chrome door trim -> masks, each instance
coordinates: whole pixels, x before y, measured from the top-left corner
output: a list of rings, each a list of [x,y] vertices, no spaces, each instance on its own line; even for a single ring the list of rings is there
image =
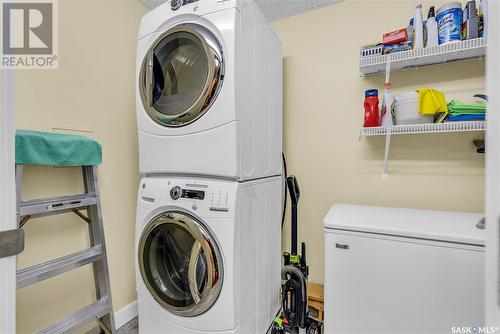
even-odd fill
[[[201,300],[201,295],[200,295],[196,277],[198,258],[200,254],[202,248],[200,242],[196,241],[194,242],[191,252],[191,257],[190,257],[188,273],[189,277],[189,283],[190,291],[194,301],[197,305]]]
[[[191,317],[198,316],[209,310],[217,300],[220,294],[223,283],[223,264],[219,246],[217,241],[201,219],[183,210],[174,209],[172,210],[167,210],[151,218],[144,229],[139,240],[138,253],[138,262],[142,279],[148,290],[159,304],[168,311],[178,316]],[[158,295],[149,282],[144,265],[144,248],[147,238],[154,229],[163,224],[174,224],[185,229],[192,235],[195,240],[191,253],[188,272],[190,292],[194,301],[193,304],[183,307],[177,307],[169,304]],[[196,278],[197,259],[200,255],[202,249],[207,265],[207,276],[203,291],[199,294]],[[182,219],[176,218],[176,215],[181,215]]]
[[[147,52],[141,67],[139,81],[139,87],[142,103],[147,113],[152,120],[161,125],[169,127],[180,127],[188,125],[194,122],[205,114],[217,98],[222,86],[224,78],[225,66],[222,47],[215,36],[206,28],[197,24],[185,23],[176,26],[168,30],[160,35],[151,46]],[[203,89],[197,100],[186,110],[176,115],[169,116],[161,113],[154,108],[152,97],[153,74],[152,73],[154,49],[166,38],[171,35],[179,32],[185,32],[193,35],[199,40],[202,45],[208,60],[208,74]]]
[[[153,57],[153,53],[152,49],[150,50],[149,50],[145,59],[145,61],[146,67],[144,68],[145,74],[145,80],[144,84],[145,88],[145,93],[148,100],[149,98],[149,108],[153,107]]]

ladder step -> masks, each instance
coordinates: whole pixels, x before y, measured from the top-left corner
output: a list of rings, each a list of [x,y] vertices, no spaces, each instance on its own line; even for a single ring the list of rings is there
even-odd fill
[[[49,198],[26,201],[22,201],[20,204],[20,216],[40,216],[57,214],[72,211],[70,210],[84,208],[96,204],[97,200],[95,194],[83,194],[79,195],[67,196]]]
[[[17,288],[19,289],[55,276],[90,263],[97,261],[104,257],[104,253],[100,244],[86,250],[81,251],[59,258],[26,268],[17,271]]]
[[[108,297],[103,297],[95,303],[88,306],[74,313],[69,315],[57,322],[45,328],[38,332],[38,334],[57,334],[74,333],[77,328],[85,324],[98,319],[111,312],[111,307],[110,302]]]

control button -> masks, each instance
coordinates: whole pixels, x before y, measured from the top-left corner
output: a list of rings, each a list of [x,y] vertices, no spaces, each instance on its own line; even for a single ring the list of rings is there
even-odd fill
[[[192,207],[192,209],[196,211],[198,208],[199,207],[195,204],[193,204]]]
[[[171,0],[171,8],[172,10],[176,10],[180,8],[183,4],[183,0]]]
[[[182,190],[181,187],[177,186],[174,186],[170,191],[170,195],[172,199],[176,200],[180,198],[182,194]]]
[[[213,191],[211,195],[211,205],[215,207],[223,207],[227,206],[228,202],[228,192],[226,191]]]

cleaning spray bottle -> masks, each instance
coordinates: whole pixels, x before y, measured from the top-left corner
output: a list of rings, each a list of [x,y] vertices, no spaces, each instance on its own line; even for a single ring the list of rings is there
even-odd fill
[[[430,47],[439,45],[438,44],[438,34],[437,23],[435,19],[435,10],[433,5],[429,10],[428,15],[426,26],[427,30],[427,43],[426,47]]]
[[[422,5],[420,4],[418,5],[417,5],[415,10],[414,25],[414,31],[415,35],[414,44],[414,49],[420,49],[424,47],[424,39],[423,26]]]
[[[487,4],[487,0],[481,0],[479,7],[479,12],[478,16],[479,24],[479,37],[487,37],[487,25],[488,21]]]

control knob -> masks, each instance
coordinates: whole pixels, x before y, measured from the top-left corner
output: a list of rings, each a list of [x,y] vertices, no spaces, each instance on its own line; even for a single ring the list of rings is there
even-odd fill
[[[176,200],[180,198],[182,194],[182,190],[180,186],[174,186],[170,191],[170,195],[173,200]]]
[[[177,10],[182,6],[184,1],[182,0],[171,0],[171,9],[173,10]]]

